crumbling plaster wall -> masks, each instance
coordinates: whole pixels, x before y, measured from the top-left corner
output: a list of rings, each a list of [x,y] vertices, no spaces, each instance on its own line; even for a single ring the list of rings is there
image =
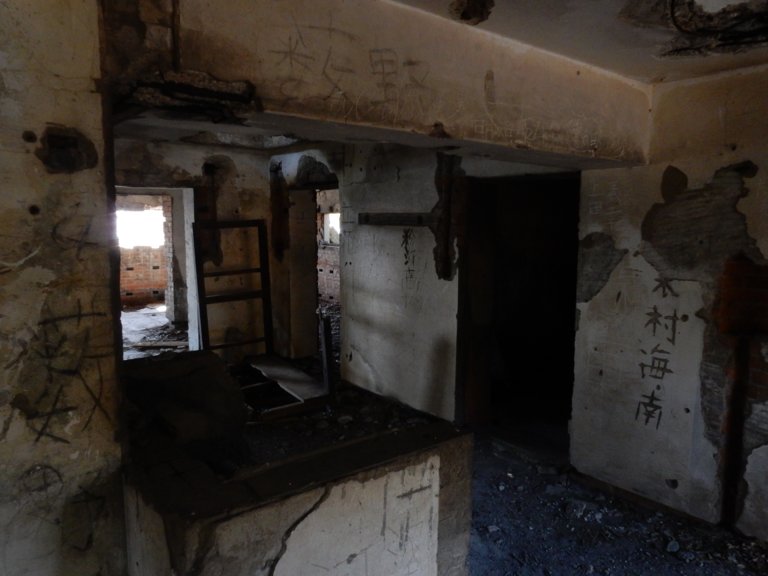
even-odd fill
[[[0,573],[9,576],[77,576],[85,574],[122,575],[124,551],[119,477],[120,449],[115,439],[116,421],[115,338],[111,279],[110,254],[116,253],[112,207],[105,188],[105,152],[101,113],[98,3],[92,1],[53,1],[0,3],[0,256],[0,488]]]
[[[587,157],[636,161],[644,161],[648,138],[650,91],[644,86],[594,68],[430,14],[385,1],[295,0],[278,4],[267,0],[234,0],[225,4],[196,0],[187,0],[180,5],[179,60],[181,69],[198,70],[223,80],[248,80],[254,85],[256,97],[265,111],[411,131],[434,136],[490,142],[523,149],[531,149]]]
[[[720,521],[725,454],[724,425],[733,367],[735,339],[720,334],[713,318],[725,259],[740,253],[763,265],[768,238],[764,215],[768,207],[768,151],[762,137],[768,127],[762,105],[766,95],[766,71],[760,70],[657,88],[651,155],[655,161],[646,167],[584,172],[582,189],[580,273],[579,284],[582,289],[597,281],[597,287],[579,291],[576,349],[571,454],[573,465],[583,472],[707,520]],[[738,526],[753,535],[768,538],[768,518],[764,504],[768,492],[763,481],[768,465],[762,444],[745,445],[743,514]],[[765,402],[749,401],[747,428],[764,429]]]
[[[349,147],[340,188],[342,208],[341,261],[342,335],[342,376],[349,381],[378,393],[394,397],[414,407],[450,420],[454,418],[456,323],[458,300],[458,280],[441,280],[437,277],[433,252],[435,237],[428,227],[403,226],[358,225],[359,212],[414,213],[429,213],[439,200],[434,181],[438,158],[435,152],[362,146]]]

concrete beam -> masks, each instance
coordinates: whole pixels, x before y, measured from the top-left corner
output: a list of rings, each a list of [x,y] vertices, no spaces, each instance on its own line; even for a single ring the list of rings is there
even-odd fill
[[[361,126],[384,128],[421,134],[439,140],[458,140],[490,143],[516,149],[638,163],[645,162],[649,130],[650,90],[645,86],[597,69],[404,6],[383,1],[293,0],[276,4],[267,0],[239,0],[213,5],[203,0],[187,0],[180,6],[177,57],[180,69],[200,71],[222,81],[249,81],[262,111]]]

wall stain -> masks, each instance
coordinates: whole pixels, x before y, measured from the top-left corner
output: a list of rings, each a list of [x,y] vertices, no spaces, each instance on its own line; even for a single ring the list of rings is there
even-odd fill
[[[496,104],[496,88],[494,70],[488,70],[485,75],[484,84],[484,98],[487,109],[491,112],[495,112]]]
[[[430,228],[436,238],[436,244],[433,252],[438,279],[453,280],[457,269],[456,241],[459,235],[463,212],[465,185],[465,174],[461,166],[461,157],[438,153],[435,177],[435,185],[439,198],[431,212],[433,219]]]
[[[60,126],[47,126],[40,140],[41,145],[34,153],[45,166],[47,172],[53,174],[65,173],[70,174],[95,167],[98,161],[98,155],[92,141],[75,128]]]
[[[612,237],[604,233],[596,232],[584,237],[579,243],[579,248],[577,270],[577,282],[576,301],[580,303],[589,301],[600,292],[607,282],[611,274],[618,264],[627,253],[628,249],[617,249]]]
[[[166,164],[164,154],[152,152],[146,142],[134,142],[117,152],[115,176],[116,185],[124,186],[143,187],[191,187],[200,186],[203,182],[202,174],[193,174],[179,167]]]
[[[309,187],[329,185],[337,186],[338,182],[335,175],[331,171],[328,166],[309,155],[302,155],[299,161],[295,181],[295,186],[300,187]]]
[[[471,25],[476,25],[488,19],[495,4],[494,0],[453,0],[450,5],[449,9],[451,16],[455,19]]]
[[[429,137],[444,139],[449,139],[451,138],[450,134],[446,131],[444,126],[442,122],[435,122],[432,127],[429,133]]]
[[[290,203],[288,186],[282,170],[282,163],[276,162],[270,166],[270,191],[271,235],[270,242],[274,256],[281,263],[286,250],[290,248],[289,217]]]

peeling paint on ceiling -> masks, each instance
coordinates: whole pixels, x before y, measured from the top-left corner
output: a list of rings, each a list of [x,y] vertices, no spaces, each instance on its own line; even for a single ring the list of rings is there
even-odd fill
[[[707,42],[698,39],[691,45],[679,39],[683,34],[674,28],[669,15],[671,2],[676,2],[676,11],[682,15],[683,10],[698,14],[701,21],[728,18],[729,26],[733,21],[731,15],[754,16],[756,23],[744,22],[738,26],[761,27],[762,18],[768,18],[768,3],[764,0],[736,3],[724,0],[585,0],[517,0],[513,2],[497,2],[489,18],[475,25],[477,29],[533,46],[644,82],[653,83],[693,78],[748,67],[768,64],[768,47],[761,42],[733,46],[729,49],[713,49],[711,36],[706,37]],[[451,18],[451,0],[391,0],[445,18]],[[660,56],[671,51],[674,58]]]

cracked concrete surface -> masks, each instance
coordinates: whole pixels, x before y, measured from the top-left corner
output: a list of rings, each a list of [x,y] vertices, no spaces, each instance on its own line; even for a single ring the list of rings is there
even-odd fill
[[[318,510],[319,507],[327,500],[330,495],[330,487],[326,486],[317,501],[293,523],[283,535],[281,541],[281,547],[276,556],[270,561],[264,563],[269,566],[268,576],[274,576],[276,570],[280,561],[287,551],[289,539],[302,522],[311,514]]]
[[[353,574],[403,576],[416,573],[426,576],[438,576],[438,532],[450,543],[453,553],[460,549],[460,566],[464,565],[466,545],[455,538],[468,533],[468,519],[456,529],[449,514],[449,524],[442,525],[439,509],[441,503],[440,470],[441,456],[456,457],[442,448],[437,452],[421,453],[349,478],[269,503],[225,510],[215,518],[180,518],[174,514],[159,515],[130,487],[128,491],[128,516],[138,520],[129,523],[130,576],[152,576],[169,564],[177,573],[192,576],[223,574],[230,576],[295,576],[324,574],[339,576]],[[463,481],[452,477],[455,461],[449,468],[446,486],[452,507],[462,499],[456,490]],[[155,542],[168,540],[168,549],[157,548]],[[255,476],[251,491],[259,491]],[[193,472],[188,481],[196,481]],[[462,570],[450,574],[466,574]]]

